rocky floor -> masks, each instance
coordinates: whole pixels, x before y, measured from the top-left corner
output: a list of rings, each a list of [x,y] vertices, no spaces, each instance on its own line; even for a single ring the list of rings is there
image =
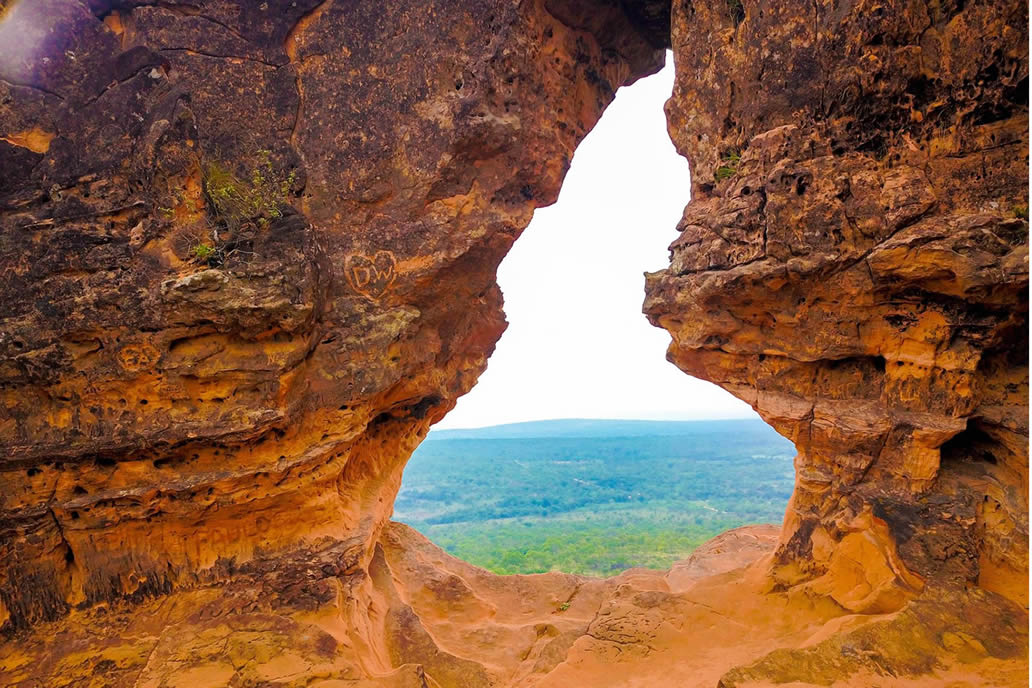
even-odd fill
[[[1026,685],[1028,581],[1028,4],[1014,0],[743,1],[737,0],[410,0],[380,3],[325,0],[118,0],[0,0],[0,109],[0,685],[58,687],[481,686]],[[621,87],[658,70],[672,50],[677,80],[666,107],[667,131],[693,171],[668,268],[646,276],[645,313],[672,337],[668,358],[687,373],[714,382],[748,403],[797,448],[795,489],[781,531],[734,531],[667,572],[631,572],[603,581],[558,574],[499,578],[457,561],[390,519],[405,463],[429,429],[475,384],[506,325],[495,270],[537,209],[555,201],[574,151]]]
[[[452,558],[409,527],[394,523],[383,534],[367,576],[324,576],[316,562],[328,553],[311,554],[309,565],[239,576],[231,584],[180,592],[131,607],[118,604],[77,613],[6,642],[0,652],[0,684],[14,688],[92,686],[148,688],[195,688],[237,686],[297,688],[419,687],[458,688],[482,687],[661,686],[1022,686],[1027,684],[1027,614],[1003,598],[987,592],[928,590],[896,614],[852,615],[828,599],[795,589],[782,593],[768,591],[764,569],[779,534],[773,526],[748,526],[720,535],[668,571],[632,570],[611,579],[593,579],[558,573],[501,577]]]

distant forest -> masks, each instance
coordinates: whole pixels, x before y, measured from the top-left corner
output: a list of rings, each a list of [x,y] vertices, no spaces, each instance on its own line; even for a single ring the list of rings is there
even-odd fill
[[[534,573],[553,570],[608,577],[631,567],[666,568],[706,540],[730,528],[753,523],[780,523],[793,483],[793,446],[759,420],[680,422],[572,420],[517,424],[483,429],[433,432],[409,461],[393,517],[416,528],[452,554],[496,573]]]

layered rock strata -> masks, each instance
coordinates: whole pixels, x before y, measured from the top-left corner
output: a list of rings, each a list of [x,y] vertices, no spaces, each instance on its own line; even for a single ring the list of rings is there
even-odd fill
[[[741,528],[716,538],[669,572],[634,570],[604,581],[554,573],[531,576],[496,576],[452,558],[405,526],[387,525],[363,576],[327,576],[311,557],[245,566],[222,585],[197,587],[133,604],[126,601],[75,610],[0,648],[0,677],[5,685],[176,688],[246,686],[305,688],[416,688],[696,686],[753,687],[787,684],[794,686],[1019,686],[1027,683],[1027,614],[1000,596],[985,592],[942,591],[915,601],[899,614],[851,615],[827,597],[814,596],[798,587],[784,593],[764,594],[769,554],[778,539],[777,527]]]
[[[7,1],[0,17],[0,418],[0,684],[19,686],[340,686],[915,685],[1023,685],[1027,684],[1028,383],[1027,360],[1027,5],[1013,2],[750,3],[713,0],[665,3],[598,0],[367,3],[311,0],[253,2]],[[729,532],[668,572],[631,572],[605,582],[569,576],[497,577],[452,559],[405,527],[387,523],[406,459],[431,426],[474,384],[505,325],[494,270],[537,206],[553,202],[574,149],[620,86],[657,69],[671,43],[679,77],[667,110],[671,137],[693,166],[693,190],[667,270],[648,276],[646,313],[673,336],[671,360],[745,399],[799,448],[796,489],[780,536],[765,528]]]
[[[5,58],[0,65],[0,155],[3,162],[0,301],[4,304],[0,338],[0,534],[0,624],[13,630],[119,597],[137,599],[231,577],[242,564],[302,549],[335,553],[332,574],[364,570],[392,506],[405,461],[425,432],[472,386],[505,326],[494,270],[537,206],[553,202],[574,149],[621,85],[661,67],[665,54],[654,42],[656,14],[642,4],[634,21],[617,6],[572,2],[308,2],[173,3],[45,1],[8,3],[2,22]]]
[[[652,322],[671,331],[670,359],[688,373],[716,382],[748,403],[798,447],[797,480],[773,570],[774,588],[805,584],[856,613],[892,612],[928,584],[975,584],[1028,606],[1028,57],[1026,3],[815,3],[805,11],[787,3],[690,3],[675,3],[672,30],[678,81],[667,107],[671,137],[693,166],[693,194],[671,248],[671,268],[648,276],[646,310]]]

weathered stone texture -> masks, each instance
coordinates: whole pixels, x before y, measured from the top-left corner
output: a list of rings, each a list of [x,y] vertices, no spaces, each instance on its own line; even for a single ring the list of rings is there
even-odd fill
[[[669,269],[648,276],[646,313],[674,336],[668,357],[688,373],[712,380],[751,404],[798,448],[797,481],[773,572],[778,587],[806,582],[855,612],[891,611],[929,582],[975,582],[1027,605],[1028,537],[1028,107],[1027,5],[1023,3],[816,2],[804,12],[791,3],[728,3],[716,1],[674,3],[673,40],[678,81],[667,107],[670,134],[693,168],[693,200],[685,210]]]
[[[1026,685],[1028,536],[1028,27],[1026,2],[675,0],[408,1],[252,0],[0,0],[0,499],[0,684],[16,686],[224,686],[371,687],[759,685]],[[474,384],[505,325],[494,270],[537,208],[554,200],[574,149],[620,86],[658,69],[672,44],[678,80],[667,108],[671,137],[693,166],[693,188],[667,270],[648,276],[645,311],[674,337],[669,356],[679,367],[743,397],[799,448],[797,488],[779,536],[769,527],[742,528],[716,538],[669,572],[634,571],[603,581],[562,574],[500,578],[451,558],[406,527],[388,523],[406,459],[428,430]]]
[[[472,386],[505,325],[494,270],[537,206],[553,201],[573,151],[620,85],[659,68],[664,56],[617,8],[565,2],[434,2],[94,3],[48,0],[12,3],[2,17],[6,59],[0,65],[0,153],[3,161],[0,299],[5,303],[0,329],[0,471],[0,621],[16,629],[62,615],[71,607],[214,580],[246,561],[305,546],[347,541],[363,563],[391,509],[405,460],[426,429]]]

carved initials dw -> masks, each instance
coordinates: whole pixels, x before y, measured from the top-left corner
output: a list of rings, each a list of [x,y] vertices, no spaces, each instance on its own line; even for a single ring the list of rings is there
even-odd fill
[[[353,289],[360,294],[372,299],[376,299],[383,295],[393,283],[396,277],[395,267],[396,261],[394,254],[390,251],[382,250],[377,252],[372,259],[364,255],[358,254],[353,254],[347,257],[345,272],[346,278]]]

